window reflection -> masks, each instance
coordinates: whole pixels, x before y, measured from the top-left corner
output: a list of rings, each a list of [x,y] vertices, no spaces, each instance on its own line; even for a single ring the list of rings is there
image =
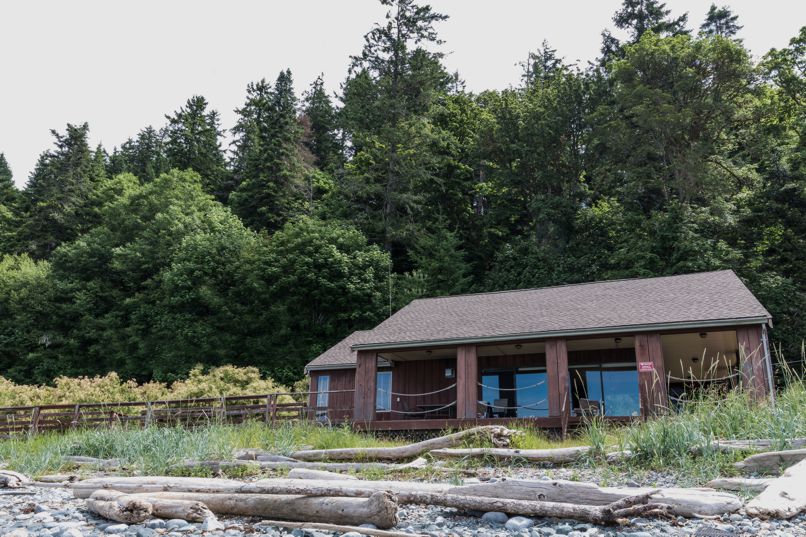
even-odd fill
[[[617,364],[603,364],[578,367],[571,367],[571,389],[575,412],[579,414],[588,413],[609,416],[639,416],[640,412],[638,374],[635,365]]]

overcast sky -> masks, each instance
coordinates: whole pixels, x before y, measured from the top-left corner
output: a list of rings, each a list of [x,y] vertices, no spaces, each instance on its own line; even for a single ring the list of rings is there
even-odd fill
[[[360,52],[364,34],[386,11],[376,0],[221,0],[216,2],[197,0],[49,0],[2,0],[0,8],[0,151],[6,154],[18,185],[23,186],[40,153],[52,145],[51,128],[63,131],[66,123],[90,123],[93,144],[101,142],[109,151],[147,125],[163,126],[165,114],[177,109],[193,94],[202,94],[222,115],[223,128],[234,124],[234,109],[242,104],[247,83],[264,77],[273,80],[281,69],[292,68],[298,93],[302,91],[322,72],[328,87],[335,92],[345,76],[350,54]],[[601,29],[612,26],[611,19],[621,0],[432,0],[431,4],[451,18],[439,26],[449,71],[458,70],[470,90],[501,89],[517,83],[520,73],[519,63],[545,39],[567,60],[586,62],[598,55]],[[740,16],[741,36],[756,57],[773,47],[784,47],[806,21],[806,2],[799,0],[723,0]],[[666,0],[674,15],[689,12],[690,26],[698,27],[711,1]]]

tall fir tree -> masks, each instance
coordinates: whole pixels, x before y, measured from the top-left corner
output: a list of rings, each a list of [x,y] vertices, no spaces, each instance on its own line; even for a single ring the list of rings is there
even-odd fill
[[[129,139],[110,155],[107,171],[108,175],[116,175],[120,173],[132,173],[143,183],[150,182],[169,169],[168,159],[165,153],[164,143],[162,134],[152,127],[148,126],[139,132],[136,139]]]
[[[233,132],[235,136],[232,166],[236,186],[230,197],[230,206],[253,229],[277,230],[290,218],[303,212],[310,195],[306,186],[306,167],[301,157],[302,128],[297,118],[296,103],[291,72],[287,70],[280,73],[273,87],[264,80],[248,84],[246,103],[236,111],[239,117]]]
[[[705,20],[700,26],[700,30],[704,35],[713,36],[719,36],[731,38],[735,36],[743,27],[737,23],[738,19],[738,15],[733,14],[728,6],[717,7],[715,4],[711,4]]]
[[[453,80],[440,63],[443,54],[429,50],[429,46],[441,44],[434,26],[448,17],[433,11],[431,7],[415,4],[413,0],[381,0],[382,4],[390,7],[385,24],[377,26],[365,35],[365,45],[360,55],[354,57],[349,77],[343,87],[342,126],[349,131],[353,158],[345,170],[344,195],[347,200],[347,217],[355,219],[360,227],[375,241],[383,244],[397,262],[406,258],[405,250],[416,234],[424,199],[422,187],[433,180],[437,165],[430,146],[435,137],[426,116],[432,105],[445,93]]]
[[[219,114],[216,110],[208,110],[208,103],[204,97],[196,95],[190,98],[183,107],[171,115],[165,115],[168,122],[164,133],[166,157],[171,168],[192,169],[201,176],[203,186],[207,192],[214,195],[221,200],[225,199],[227,194],[226,175],[227,171],[225,157],[221,147],[222,132]]]
[[[21,234],[24,248],[36,258],[47,258],[59,244],[73,240],[92,226],[94,222],[94,213],[91,206],[94,191],[105,178],[105,155],[102,148],[92,151],[88,144],[89,126],[85,123],[78,126],[68,124],[65,134],[51,131],[55,139],[55,148],[42,154],[39,159],[24,192],[27,215]]]
[[[306,130],[304,144],[314,157],[316,165],[326,172],[333,173],[343,165],[343,158],[342,145],[339,138],[337,119],[337,112],[324,87],[324,81],[320,74],[305,94],[303,104],[303,120]]]
[[[670,17],[671,10],[667,9],[665,3],[658,0],[623,0],[621,9],[616,12],[612,20],[618,29],[629,31],[629,39],[626,44],[633,44],[638,42],[645,32],[649,31],[662,36],[680,35],[688,32],[686,27],[688,15],[684,14],[675,18]],[[606,29],[602,34],[602,55],[605,62],[611,58],[621,56],[623,44]]]

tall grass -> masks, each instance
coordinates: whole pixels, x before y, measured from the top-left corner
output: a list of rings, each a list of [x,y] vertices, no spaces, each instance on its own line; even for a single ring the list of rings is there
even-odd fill
[[[309,423],[284,423],[275,427],[268,427],[261,423],[254,422],[240,425],[212,424],[205,427],[191,429],[183,427],[150,427],[143,429],[76,430],[61,434],[51,433],[0,441],[0,460],[14,469],[30,475],[59,471],[63,466],[63,456],[78,455],[107,459],[111,458],[120,459],[123,466],[132,473],[153,474],[165,474],[169,467],[185,459],[210,460],[231,458],[234,448],[261,448],[275,453],[286,454],[301,448],[324,449],[386,445],[393,445],[394,441],[379,439],[371,435],[356,433],[346,427],[326,428]]]

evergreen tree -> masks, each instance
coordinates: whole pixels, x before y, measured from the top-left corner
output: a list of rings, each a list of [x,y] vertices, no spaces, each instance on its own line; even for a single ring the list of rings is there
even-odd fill
[[[135,140],[129,139],[121,145],[120,149],[116,149],[110,157],[107,171],[108,175],[116,175],[122,173],[131,173],[138,177],[142,183],[153,181],[159,175],[167,171],[169,167],[161,132],[149,126],[139,132]]]
[[[303,110],[303,117],[307,131],[305,137],[305,146],[315,158],[316,165],[322,170],[333,173],[343,165],[343,157],[341,144],[338,137],[337,113],[330,98],[325,90],[321,74],[313,83],[304,97]]]
[[[174,115],[165,115],[168,122],[164,132],[165,152],[169,166],[173,168],[194,170],[201,176],[203,186],[207,192],[213,194],[219,199],[225,199],[227,194],[226,183],[226,167],[225,158],[219,143],[223,133],[220,127],[219,113],[214,110],[208,110],[208,103],[203,96],[193,96]]]
[[[85,124],[78,126],[68,124],[65,134],[51,131],[55,139],[55,149],[41,154],[24,192],[27,215],[21,234],[25,249],[37,258],[48,257],[56,247],[75,238],[95,224],[90,202],[95,190],[105,177],[105,156],[102,147],[93,152],[88,145],[89,126]]]
[[[13,181],[13,175],[4,154],[0,152],[0,205],[8,207],[15,207],[19,202],[20,194]]]
[[[445,20],[446,16],[434,12],[430,6],[419,6],[412,0],[382,0],[382,4],[390,6],[386,24],[378,26],[365,35],[365,45],[360,56],[354,56],[349,78],[344,86],[342,124],[350,133],[353,157],[345,171],[346,217],[353,218],[371,239],[383,244],[397,262],[405,260],[405,248],[416,233],[418,216],[423,207],[422,187],[432,181],[438,164],[430,146],[436,137],[425,115],[440,96],[444,94],[453,80],[440,63],[442,54],[427,50],[427,46],[441,43],[434,28],[435,23]]]
[[[733,14],[729,7],[723,6],[718,8],[715,4],[711,4],[705,20],[700,27],[700,31],[705,35],[712,36],[732,37],[744,27],[737,24],[738,16]]]
[[[632,44],[638,41],[647,30],[659,35],[678,35],[686,32],[687,14],[674,18],[668,17],[672,10],[666,9],[665,3],[655,0],[623,0],[622,7],[612,18],[617,28],[629,31]]]
[[[303,212],[306,204],[306,171],[301,154],[302,128],[296,115],[296,100],[291,72],[287,70],[280,73],[273,87],[264,80],[248,84],[246,101],[243,107],[237,110],[239,118],[233,130],[234,136],[233,174],[237,185],[230,198],[230,206],[251,228],[276,230],[290,218]]]

